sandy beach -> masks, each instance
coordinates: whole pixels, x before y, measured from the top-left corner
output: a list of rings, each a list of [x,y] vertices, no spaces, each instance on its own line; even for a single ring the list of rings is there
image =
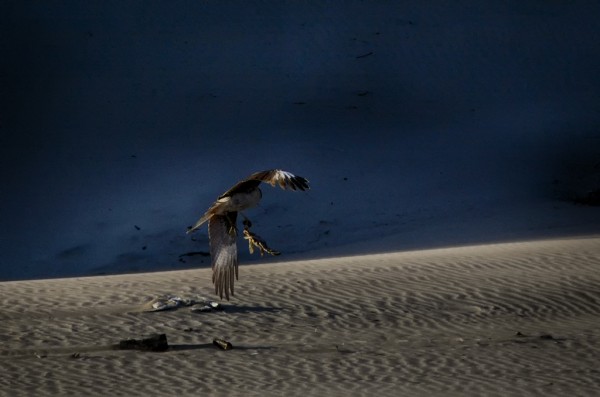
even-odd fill
[[[526,396],[531,395],[595,395],[600,388],[600,236],[592,237],[524,242],[241,266],[235,297],[219,312],[197,313],[185,307],[170,311],[146,312],[150,300],[166,294],[213,299],[210,269],[81,278],[1,282],[0,347],[0,396],[84,395],[89,396],[176,395],[454,395]],[[161,353],[114,349],[121,339],[136,338],[155,333],[166,333],[170,349]],[[214,337],[230,340],[234,348],[225,352],[211,345]]]

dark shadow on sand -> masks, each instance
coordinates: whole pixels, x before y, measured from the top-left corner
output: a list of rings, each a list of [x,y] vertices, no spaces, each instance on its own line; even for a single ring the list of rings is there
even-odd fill
[[[219,350],[213,343],[203,343],[199,344],[179,344],[169,345],[169,349],[166,351],[188,351],[208,349],[212,349]],[[266,346],[240,346],[233,344],[233,348],[230,350],[243,350],[247,351],[254,350],[272,350],[276,347]]]
[[[218,313],[238,314],[259,313],[277,313],[281,311],[281,308],[277,308],[258,306],[240,306],[223,304],[217,309],[202,311],[198,311],[194,314],[201,315],[208,315]],[[190,306],[181,306],[160,310],[145,310],[140,313],[147,313],[155,315],[158,313],[164,313],[177,311],[182,310],[190,309]]]
[[[223,312],[228,313],[235,314],[239,313],[243,314],[254,313],[277,313],[281,311],[281,308],[277,308],[260,306],[238,306],[233,305],[229,306],[223,306]]]
[[[215,346],[211,343],[203,343],[199,344],[170,344],[168,350],[169,351],[188,351],[192,350],[211,349],[215,349]]]

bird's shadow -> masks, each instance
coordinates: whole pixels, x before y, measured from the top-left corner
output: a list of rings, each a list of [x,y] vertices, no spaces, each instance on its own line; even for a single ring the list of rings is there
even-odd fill
[[[177,344],[169,345],[168,351],[188,351],[210,349],[216,349],[214,343],[203,343],[199,344]],[[275,347],[267,346],[241,346],[235,345],[231,350],[244,350],[248,351],[253,350],[270,350],[275,349]]]
[[[259,306],[243,306],[231,305],[223,306],[223,312],[227,313],[236,314],[261,313],[278,313],[283,309],[278,308]]]
[[[238,314],[261,313],[278,313],[283,309],[278,308],[259,306],[240,306],[233,304],[219,304],[218,308],[217,308],[211,310],[201,311],[198,312],[202,314],[219,313]],[[178,306],[159,310],[143,310],[142,313],[151,313],[172,312],[189,308],[189,306]]]

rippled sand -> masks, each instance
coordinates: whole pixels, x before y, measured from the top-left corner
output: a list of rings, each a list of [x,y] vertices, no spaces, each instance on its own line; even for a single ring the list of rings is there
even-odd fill
[[[193,313],[188,307],[166,312],[143,312],[146,303],[163,294],[212,297],[210,269],[161,273],[0,283],[0,370],[0,394],[8,396],[55,395],[366,395],[516,395],[596,395],[600,387],[600,237],[479,246],[247,266],[242,266],[235,296],[223,312]],[[153,333],[166,333],[172,350],[162,353],[113,350],[119,340]],[[215,336],[232,342],[234,350],[220,351],[210,344]]]

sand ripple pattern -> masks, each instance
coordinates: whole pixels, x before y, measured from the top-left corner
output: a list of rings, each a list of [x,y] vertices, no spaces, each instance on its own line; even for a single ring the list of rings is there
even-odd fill
[[[13,396],[46,395],[126,396],[143,395],[373,395],[548,395],[593,396],[600,388],[600,237],[591,237],[337,258],[241,267],[238,295],[224,312],[197,314],[185,309],[168,312],[146,313],[142,305],[160,294],[211,295],[210,270],[1,283],[0,347],[0,395]],[[173,349],[162,354],[111,350],[118,340],[156,332],[166,333]],[[230,340],[236,349],[225,352],[211,346],[213,336]]]

